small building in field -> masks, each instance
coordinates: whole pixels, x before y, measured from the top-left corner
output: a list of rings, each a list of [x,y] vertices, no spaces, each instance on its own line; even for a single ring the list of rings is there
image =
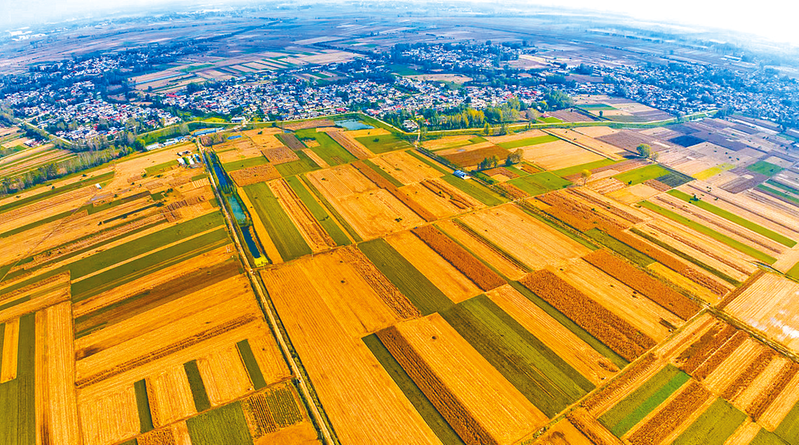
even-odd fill
[[[461,170],[455,170],[453,173],[453,175],[461,179],[469,179],[469,175],[465,172]]]

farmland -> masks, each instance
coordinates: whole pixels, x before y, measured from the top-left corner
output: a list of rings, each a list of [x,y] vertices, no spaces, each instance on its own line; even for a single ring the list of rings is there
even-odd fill
[[[783,183],[793,174],[782,157],[754,155],[714,174],[688,176],[724,163],[711,144],[659,149],[659,160],[636,158],[630,141],[680,138],[678,130],[642,131],[602,127],[536,129],[500,135],[439,134],[412,148],[409,136],[365,117],[346,121],[324,119],[240,128],[185,148],[204,162],[184,166],[171,148],[138,153],[78,177],[63,179],[0,201],[0,403],[5,414],[0,430],[18,444],[46,433],[53,443],[108,444],[131,443],[397,443],[509,444],[522,443],[726,443],[796,442],[799,429],[799,366],[795,304],[799,208],[786,197],[796,193]],[[522,159],[474,173],[477,162],[521,149]],[[454,176],[454,167],[466,169],[469,178]]]

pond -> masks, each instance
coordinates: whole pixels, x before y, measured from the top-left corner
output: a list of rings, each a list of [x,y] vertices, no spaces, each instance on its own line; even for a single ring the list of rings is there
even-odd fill
[[[348,130],[355,130],[370,129],[375,128],[360,121],[353,119],[348,119],[346,120],[335,121],[336,124],[345,128]]]
[[[238,223],[242,223],[246,221],[247,217],[240,203],[236,197],[232,196],[228,201],[230,205],[231,210],[235,218]]]

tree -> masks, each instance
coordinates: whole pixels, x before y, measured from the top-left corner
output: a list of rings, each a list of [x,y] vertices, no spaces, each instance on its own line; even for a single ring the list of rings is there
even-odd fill
[[[521,149],[517,149],[517,150],[513,152],[508,155],[505,161],[505,165],[508,166],[521,162],[522,158],[523,152]]]
[[[651,151],[651,147],[647,144],[639,144],[636,149],[640,156],[645,159],[650,157],[652,152]]]
[[[585,186],[587,182],[587,180],[591,177],[592,173],[590,170],[586,169],[583,169],[580,174],[583,179],[583,185]]]
[[[491,126],[490,125],[487,121],[484,126],[483,131],[484,135],[490,135],[492,132]]]

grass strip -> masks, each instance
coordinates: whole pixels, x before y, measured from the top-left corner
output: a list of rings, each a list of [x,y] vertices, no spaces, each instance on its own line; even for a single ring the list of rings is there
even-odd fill
[[[286,181],[314,217],[335,242],[337,246],[343,246],[351,244],[350,240],[341,228],[332,217],[328,214],[323,206],[317,201],[309,190],[303,186],[302,180],[295,176],[286,178]]]
[[[615,175],[614,178],[628,185],[634,185],[645,182],[647,180],[656,178],[666,176],[672,173],[671,171],[657,164],[650,165]]]
[[[269,162],[265,157],[261,156],[254,157],[230,162],[222,164],[222,167],[225,171],[230,172],[238,170],[245,168],[257,166],[269,163]]]
[[[237,348],[255,389],[256,391],[266,387],[266,382],[251,348],[248,339],[244,339],[236,344]]]
[[[799,198],[788,194],[776,189],[769,187],[764,184],[761,184],[756,187],[760,190],[776,196],[795,204],[799,205]]]
[[[508,201],[496,193],[478,183],[473,180],[465,180],[450,174],[446,174],[441,179],[476,199],[487,206],[495,206],[506,202]]]
[[[147,390],[147,385],[145,380],[139,380],[134,383],[135,396],[139,420],[141,433],[145,433],[154,429],[153,420],[151,415],[150,406]]]
[[[306,172],[319,169],[321,168],[302,151],[295,151],[294,153],[300,158],[299,160],[275,165],[275,167],[280,174],[284,177],[297,175]]]
[[[551,418],[594,388],[594,385],[506,313],[485,295],[480,295],[445,310],[441,314],[469,343],[532,403],[546,415]]]
[[[184,364],[184,369],[186,373],[192,395],[197,412],[201,412],[210,408],[211,404],[203,381],[196,362],[197,361],[193,360]]]
[[[657,373],[628,395],[598,419],[606,427],[617,437],[621,437],[647,416],[651,412],[662,403],[686,382],[691,378],[687,375],[669,363],[665,368]]]
[[[354,138],[365,146],[371,151],[376,154],[380,154],[392,151],[411,148],[411,144],[392,133],[393,134],[384,135],[367,136]]]
[[[796,245],[796,241],[762,226],[752,222],[733,213],[701,200],[694,200],[692,196],[679,190],[671,190],[667,193],[691,204],[708,211],[729,221],[739,225],[788,247],[792,247]]]
[[[312,253],[310,248],[267,184],[263,183],[258,183],[244,187],[244,191],[248,196],[264,226],[283,259],[287,261]]]
[[[579,174],[584,170],[591,170],[602,167],[614,164],[620,162],[615,160],[609,159],[603,159],[595,161],[552,171],[552,173],[558,176],[563,177],[571,176]]]
[[[238,401],[233,403],[216,408],[189,419],[186,422],[192,445],[252,445],[253,441],[240,402]]]
[[[452,428],[436,409],[410,377],[385,347],[375,333],[362,339],[377,360],[411,403],[426,423],[441,441],[443,444],[464,445],[464,443]]]
[[[643,207],[665,216],[698,232],[710,237],[754,258],[768,264],[773,264],[776,259],[745,244],[685,217],[648,201],[643,201],[639,204]]]
[[[451,300],[398,252],[383,239],[379,238],[371,241],[361,243],[357,246],[366,256],[414,305],[423,315],[428,315],[436,312],[440,312],[453,305]]]
[[[613,363],[620,369],[623,369],[629,362],[615,352],[603,343],[598,340],[574,322],[538,296],[521,284],[515,281],[509,281],[510,285],[537,306],[546,312],[551,317],[557,321],[571,332]]]

